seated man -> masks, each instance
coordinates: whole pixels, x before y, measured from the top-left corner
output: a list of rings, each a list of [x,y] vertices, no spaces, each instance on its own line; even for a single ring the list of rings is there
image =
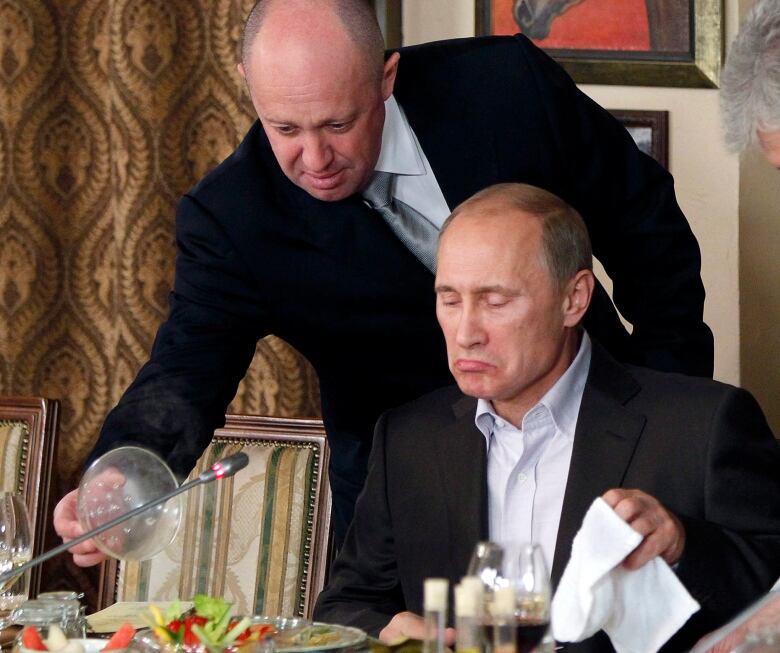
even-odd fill
[[[458,383],[384,414],[377,424],[367,483],[357,505],[355,518],[314,614],[318,619],[356,625],[384,639],[420,635],[423,578],[437,575],[456,583],[465,572],[475,542],[488,538],[505,545],[521,540],[539,542],[547,557],[555,587],[568,559],[572,540],[591,502],[600,495],[645,539],[622,563],[633,570],[658,555],[667,561],[702,608],[667,645],[666,650],[687,650],[702,635],[721,624],[769,588],[780,573],[780,451],[755,400],[747,392],[718,382],[621,365],[579,326],[594,290],[589,239],[581,217],[563,201],[544,190],[521,184],[501,184],[482,191],[456,208],[441,231],[436,279],[437,315],[445,336],[450,369]],[[574,647],[583,651],[609,651],[612,647],[603,632]]]

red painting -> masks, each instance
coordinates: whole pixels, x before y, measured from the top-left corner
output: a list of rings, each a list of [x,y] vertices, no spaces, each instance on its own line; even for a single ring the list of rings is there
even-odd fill
[[[538,45],[549,50],[581,50],[617,53],[621,52],[634,53],[649,52],[686,55],[690,50],[691,0],[490,0],[490,34],[505,34],[524,33]]]

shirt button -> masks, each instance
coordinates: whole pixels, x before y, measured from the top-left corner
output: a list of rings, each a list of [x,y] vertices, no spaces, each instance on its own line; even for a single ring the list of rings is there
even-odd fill
[[[525,473],[519,473],[517,478],[519,482],[523,482],[526,480],[527,476]]]

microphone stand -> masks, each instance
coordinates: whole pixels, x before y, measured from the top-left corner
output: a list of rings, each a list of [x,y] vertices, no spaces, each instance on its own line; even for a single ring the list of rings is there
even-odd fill
[[[243,452],[238,452],[213,464],[209,469],[201,473],[197,478],[183,484],[174,490],[160,497],[135,508],[101,525],[42,554],[19,566],[0,575],[0,586],[31,568],[37,566],[74,546],[87,540],[119,524],[136,516],[149,509],[164,503],[170,499],[195,487],[212,481],[231,476],[248,465],[249,460],[247,454]]]

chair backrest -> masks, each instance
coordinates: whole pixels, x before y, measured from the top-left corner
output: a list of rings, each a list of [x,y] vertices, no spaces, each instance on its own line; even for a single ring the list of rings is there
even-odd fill
[[[180,598],[186,600],[199,593],[221,596],[232,602],[234,614],[270,614],[288,616],[310,616],[317,596],[324,584],[328,560],[330,509],[330,492],[328,477],[329,452],[321,420],[228,415],[225,427],[217,430],[211,443],[190,475],[195,476],[219,459],[243,449],[249,456],[249,466],[234,477],[199,487],[185,495],[182,523],[174,540],[164,551],[148,561],[122,563],[104,571],[102,607],[115,601],[160,601]]]
[[[43,553],[50,517],[49,512],[52,466],[55,453],[59,405],[57,401],[43,398],[6,396],[0,398],[0,484],[0,490],[22,494],[24,498],[30,518],[33,537],[33,556]],[[30,593],[33,597],[40,591],[41,567],[31,569],[30,584]]]

